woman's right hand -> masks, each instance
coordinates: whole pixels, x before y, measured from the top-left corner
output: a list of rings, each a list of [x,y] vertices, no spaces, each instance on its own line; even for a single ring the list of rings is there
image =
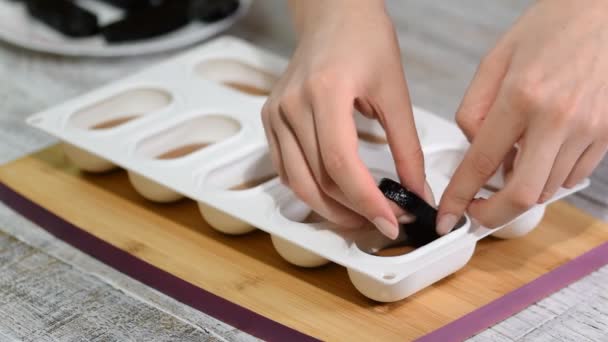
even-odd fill
[[[262,117],[274,165],[283,183],[290,187],[298,197],[327,219],[344,227],[359,227],[370,221],[385,235],[394,239],[398,234],[398,222],[411,222],[411,216],[398,210],[387,201],[379,190],[373,177],[358,155],[358,137],[353,115],[355,108],[368,117],[377,119],[384,127],[401,183],[430,202],[433,198],[425,181],[423,157],[415,126],[398,44],[392,23],[386,12],[382,0],[292,1],[299,43],[287,69],[273,90],[262,111]]]

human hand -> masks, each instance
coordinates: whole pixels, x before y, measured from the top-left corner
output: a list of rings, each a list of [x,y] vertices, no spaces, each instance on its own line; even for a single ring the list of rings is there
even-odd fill
[[[549,200],[561,186],[572,187],[590,174],[600,162],[608,147],[608,114],[604,102],[608,94],[607,80],[608,70],[608,2],[600,0],[575,1],[554,0],[536,2],[482,61],[457,113],[457,122],[472,143],[446,190],[440,203],[437,231],[441,234],[448,233],[467,208],[471,216],[487,227],[496,227],[507,223],[534,205]],[[474,199],[475,195],[494,173],[504,160],[507,166],[514,166],[505,187],[488,199]],[[513,148],[518,145],[516,157]]]
[[[299,44],[286,71],[273,90],[262,111],[262,117],[274,165],[283,183],[289,186],[297,196],[329,220],[346,227],[358,227],[370,220],[387,237],[396,238],[398,234],[398,222],[411,222],[412,218],[387,201],[379,190],[373,177],[358,155],[358,137],[353,116],[355,108],[368,117],[377,119],[383,125],[401,183],[430,202],[432,195],[425,185],[424,162],[414,122],[398,44],[392,24],[385,11],[383,1],[322,1],[295,1],[295,13],[304,13],[304,17],[295,18],[299,34]]]

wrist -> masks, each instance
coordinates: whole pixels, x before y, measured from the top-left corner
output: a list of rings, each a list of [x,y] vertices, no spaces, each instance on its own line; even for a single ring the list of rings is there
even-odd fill
[[[330,23],[337,16],[355,16],[362,20],[370,19],[379,14],[386,15],[384,0],[333,0],[329,1],[317,0],[290,0],[290,10],[294,27],[298,36],[302,35],[309,31],[317,30],[319,26],[322,26],[324,21],[329,19]]]

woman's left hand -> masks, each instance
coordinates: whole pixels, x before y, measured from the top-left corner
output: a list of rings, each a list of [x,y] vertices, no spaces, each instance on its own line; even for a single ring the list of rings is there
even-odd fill
[[[462,162],[457,169],[440,202],[437,231],[441,234],[449,232],[466,210],[485,227],[496,227],[507,223],[534,205],[548,200],[561,186],[571,187],[590,175],[602,159],[608,147],[608,0],[540,0],[533,5],[502,38],[497,45],[482,61],[457,113],[457,122],[472,143]],[[488,199],[473,199],[480,189],[504,162],[509,160],[517,143],[519,147],[512,174],[504,188]]]

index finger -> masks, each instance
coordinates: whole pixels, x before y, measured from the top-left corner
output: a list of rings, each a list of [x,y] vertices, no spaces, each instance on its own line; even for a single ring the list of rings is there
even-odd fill
[[[314,120],[322,159],[327,173],[350,203],[345,203],[346,206],[351,207],[374,224],[379,230],[390,238],[396,238],[398,234],[398,222],[388,202],[377,187],[376,182],[367,168],[358,155],[358,138],[353,115],[353,108],[354,98],[338,90],[334,92],[334,97],[329,101],[327,97],[314,103]]]
[[[386,83],[387,85],[379,89],[377,96],[380,100],[381,109],[376,113],[385,131],[389,145],[401,183],[405,185],[410,190],[422,197],[429,203],[432,199],[432,194],[425,190],[426,178],[424,166],[424,159],[421,145],[416,127],[412,108],[405,79],[397,81],[400,83]]]
[[[447,234],[455,225],[464,213],[474,197],[496,171],[508,153],[524,131],[524,127],[521,121],[511,113],[506,113],[505,106],[496,101],[461,163],[456,170],[441,199],[438,213],[437,232],[441,235]]]

